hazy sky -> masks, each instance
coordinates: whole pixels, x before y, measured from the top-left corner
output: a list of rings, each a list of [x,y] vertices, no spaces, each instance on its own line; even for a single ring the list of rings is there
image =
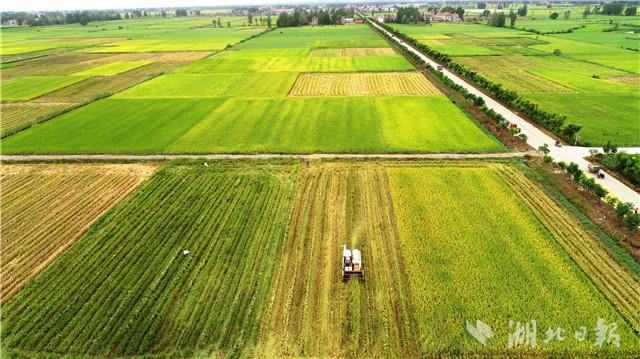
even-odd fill
[[[0,2],[0,11],[30,11],[93,9],[113,9],[132,8],[175,7],[202,6],[228,6],[259,5],[281,3],[335,2],[334,1],[290,0],[186,0],[182,1],[178,0],[111,0],[107,1],[91,0],[7,0]]]

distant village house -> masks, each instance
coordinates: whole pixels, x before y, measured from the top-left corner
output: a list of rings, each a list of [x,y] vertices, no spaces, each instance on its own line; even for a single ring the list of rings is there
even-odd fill
[[[430,22],[451,22],[460,21],[460,17],[457,13],[453,13],[443,12],[445,13],[431,14],[430,17]]]

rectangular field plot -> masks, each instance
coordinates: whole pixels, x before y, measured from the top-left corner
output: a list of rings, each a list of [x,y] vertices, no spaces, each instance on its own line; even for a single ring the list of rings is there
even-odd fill
[[[374,166],[353,167],[337,165],[318,165],[302,172],[298,191],[283,254],[278,263],[280,268],[273,292],[273,300],[266,314],[256,352],[256,357],[351,357],[357,352],[359,357],[420,357],[420,336],[414,318],[414,310],[407,284],[407,278],[391,201],[385,169]],[[350,248],[356,247],[366,254],[366,283],[355,281],[342,283],[340,263],[343,243]]]
[[[147,65],[151,63],[150,61],[132,61],[128,62],[116,62],[99,66],[83,71],[73,74],[79,76],[111,76],[132,70],[139,67]]]
[[[567,114],[567,122],[581,125],[580,137],[583,142],[587,141],[593,144],[610,142],[623,146],[637,146],[640,142],[640,114],[638,106],[640,102],[640,93],[613,93],[607,94],[587,93],[565,94],[554,95],[548,94],[538,94],[526,95],[525,97],[535,103],[542,105],[550,111]]]
[[[464,161],[432,162],[365,162],[313,161],[307,166],[292,161],[246,162],[210,162],[207,168],[200,162],[166,165],[90,228],[81,238],[3,306],[3,348],[6,352],[105,357],[134,356],[169,357],[351,357],[355,351],[359,357],[432,357],[450,353],[495,356],[588,356],[635,357],[640,351],[640,319],[634,305],[640,300],[639,279],[626,265],[616,262],[602,242],[521,173],[513,163]],[[361,249],[366,280],[341,281],[341,244]],[[537,324],[537,345],[508,348],[509,321]],[[597,319],[616,324],[621,345],[594,346]],[[491,326],[494,334],[485,347],[468,334],[466,324],[478,319]],[[563,328],[566,340],[544,341],[548,328]],[[588,327],[588,339],[579,343],[573,335],[582,326]]]
[[[518,172],[505,168],[394,168],[389,170],[390,184],[405,267],[415,309],[415,319],[422,334],[422,348],[427,352],[450,352],[473,351],[481,345],[465,330],[465,322],[475,324],[478,319],[491,326],[495,335],[482,350],[506,350],[509,334],[515,329],[509,327],[509,320],[524,323],[537,322],[538,344],[534,351],[572,350],[584,354],[598,351],[591,336],[584,342],[575,341],[572,334],[581,326],[594,327],[599,318],[617,323],[621,341],[626,347],[607,347],[621,355],[639,352],[640,340],[632,328],[639,328],[638,313],[632,309],[640,294],[638,278],[613,261],[600,241],[582,230],[571,217]],[[549,328],[564,327],[568,340],[543,343],[544,332]],[[600,288],[608,288],[604,293],[614,306],[595,288],[594,283]],[[615,307],[619,309],[634,326],[630,327]]]
[[[3,250],[1,300],[3,304],[31,279],[36,276],[67,248],[79,238],[100,215],[115,205],[142,182],[152,174],[154,167],[150,165],[5,165],[0,170],[3,192],[2,209],[1,242]]]
[[[4,103],[0,105],[0,111],[2,115],[2,121],[0,121],[0,132],[2,135],[30,125],[38,122],[42,120],[50,118],[77,105],[74,103]]]
[[[331,57],[296,57],[290,56],[270,58],[266,57],[232,58],[228,59],[223,56],[217,56],[201,60],[185,66],[177,70],[176,73],[192,73],[197,74],[222,73],[284,72],[290,71],[301,72],[345,72],[368,71],[410,71],[416,68],[401,55],[385,56],[353,56]]]
[[[83,80],[86,77],[78,76],[26,76],[2,83],[2,100],[29,100],[45,94],[47,93]]]
[[[104,99],[67,113],[53,120],[39,124],[27,130],[3,139],[3,152],[24,153],[124,153],[131,152],[138,153],[163,152],[167,146],[181,136],[219,105],[224,99],[195,100],[191,99],[153,100],[122,100]]]
[[[444,96],[423,97],[343,97],[339,98],[319,97],[272,99],[230,99],[170,146],[166,151],[173,152],[292,152],[297,153],[330,152],[478,152],[500,151],[503,146],[483,132]]]
[[[290,96],[406,96],[429,95],[438,95],[442,94],[437,88],[420,73],[416,72],[382,73],[374,73],[340,74],[301,74],[294,85],[290,92]]]
[[[269,97],[286,96],[296,79],[298,73],[292,72],[276,73],[233,74],[223,73],[215,75],[177,74],[170,74],[158,77],[117,94],[112,98],[126,99],[146,98],[150,99],[173,98],[209,98],[233,96],[265,96]]]
[[[296,153],[327,152],[480,152],[501,151],[502,145],[479,128],[444,96],[406,97],[354,97],[258,98],[174,99],[170,100],[150,99],[107,99],[91,104],[3,140],[3,152],[8,153],[136,153],[161,152],[178,153],[273,152]],[[137,109],[132,116],[131,109]]]
[[[353,25],[347,27],[343,26],[299,27],[289,27],[281,28],[270,32],[260,37],[259,41],[248,41],[238,45],[237,49],[262,49],[285,48],[355,48],[370,47],[375,48],[388,47],[387,42],[374,31],[366,25]]]
[[[92,51],[98,53],[152,52],[183,51],[212,51],[224,49],[227,45],[237,43],[242,40],[266,30],[266,27],[255,27],[244,29],[248,31],[242,31],[238,28],[211,28],[199,27],[201,28],[183,29],[177,29],[170,31],[157,31],[149,35],[147,32],[140,33],[144,36],[123,41],[113,42],[101,47],[97,47]]]
[[[201,355],[209,356],[215,353],[236,356],[251,348],[259,332],[264,310],[270,301],[276,262],[281,256],[295,188],[295,177],[288,175],[289,170],[240,168],[231,166],[207,169],[200,164],[196,167],[171,167],[160,171],[99,222],[3,309],[3,347],[32,352],[72,353],[77,355],[116,356],[162,353],[170,357],[193,357],[197,348]]]
[[[308,56],[313,57],[326,57],[349,56],[391,56],[398,55],[393,48],[387,47],[383,47],[381,48],[314,48],[309,52]]]

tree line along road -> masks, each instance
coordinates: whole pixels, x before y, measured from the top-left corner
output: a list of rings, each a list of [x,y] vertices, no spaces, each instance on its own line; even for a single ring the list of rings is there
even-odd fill
[[[555,161],[574,162],[584,171],[588,173],[588,167],[589,163],[585,158],[591,148],[578,146],[567,146],[557,147],[553,145],[556,139],[548,135],[503,105],[479,90],[457,75],[443,67],[441,72],[455,83],[463,87],[470,93],[483,98],[487,106],[503,116],[510,122],[516,124],[527,137],[527,143],[535,149],[547,144],[550,150],[549,154]],[[625,202],[632,202],[635,207],[640,207],[640,194],[606,172],[604,179],[594,177],[596,181],[609,191],[612,195]],[[434,68],[442,65],[436,62],[399,38],[395,36],[367,17],[369,23],[384,33],[391,39],[410,52],[414,54]],[[640,148],[619,148],[630,153],[640,153]],[[593,147],[601,152],[601,148]],[[365,16],[359,12],[361,17]]]

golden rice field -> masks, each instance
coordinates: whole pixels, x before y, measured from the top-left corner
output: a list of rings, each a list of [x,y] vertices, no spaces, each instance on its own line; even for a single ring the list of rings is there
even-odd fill
[[[594,234],[582,228],[578,220],[523,174],[516,163],[504,161],[313,161],[306,165],[292,161],[210,162],[206,168],[199,162],[166,165],[99,221],[89,231],[3,307],[3,343],[9,353],[65,354],[86,357],[144,356],[157,357],[429,357],[462,354],[525,356],[568,355],[634,357],[640,354],[640,338],[637,333],[638,278],[624,265],[615,261]],[[45,186],[74,187],[54,176],[60,171],[48,166],[10,166],[7,177],[14,188],[2,215],[27,228],[24,207],[43,208],[39,203],[52,203],[50,219],[40,232],[61,231],[70,225],[53,221],[66,197],[58,191],[46,193]],[[581,326],[593,326],[599,317],[616,324],[621,346],[594,347],[593,338],[577,343],[571,334]],[[510,319],[523,322],[538,320],[538,346],[506,348]],[[367,280],[341,281],[341,244],[362,250]],[[465,322],[481,320],[492,327],[496,336],[484,347],[465,330]],[[86,203],[90,188],[91,171],[74,180],[81,189],[67,191]],[[543,343],[546,329],[564,327],[568,340]],[[30,188],[40,177],[42,182],[20,208],[14,208],[19,189]],[[84,203],[82,209],[67,204],[65,211],[79,216],[96,205]],[[115,188],[124,179],[111,178]]]
[[[393,48],[387,47],[382,48],[312,48],[308,55],[310,57],[337,57],[344,56],[348,57],[365,56],[390,56],[397,55]]]
[[[2,220],[0,227],[2,252],[0,302],[4,303],[48,265],[61,253],[75,242],[99,216],[118,203],[130,192],[154,172],[155,166],[136,164],[123,164],[121,165],[5,165],[1,166],[2,202],[1,206]]]
[[[398,235],[385,169],[377,166],[351,167],[337,164],[309,168],[302,172],[284,251],[279,262],[279,269],[272,296],[272,301],[267,311],[256,350],[257,357],[353,357],[355,353],[364,357],[416,357],[420,354],[419,335],[414,318],[400,251]],[[342,283],[339,263],[342,244],[362,249],[367,255],[366,283],[354,281]]]
[[[573,218],[566,212],[562,210],[537,186],[512,167],[502,166],[499,173],[503,180],[511,186],[516,194],[527,204],[566,251],[580,267],[585,274],[594,282],[603,293],[625,316],[636,330],[640,332],[640,312],[637,307],[640,302],[640,280],[620,266],[607,252],[606,246],[579,226],[572,225]]]
[[[298,78],[290,92],[290,96],[398,96],[441,95],[439,89],[418,72],[396,72],[386,73],[380,72],[378,73],[351,73],[347,74],[329,73],[321,73],[301,74]]]

